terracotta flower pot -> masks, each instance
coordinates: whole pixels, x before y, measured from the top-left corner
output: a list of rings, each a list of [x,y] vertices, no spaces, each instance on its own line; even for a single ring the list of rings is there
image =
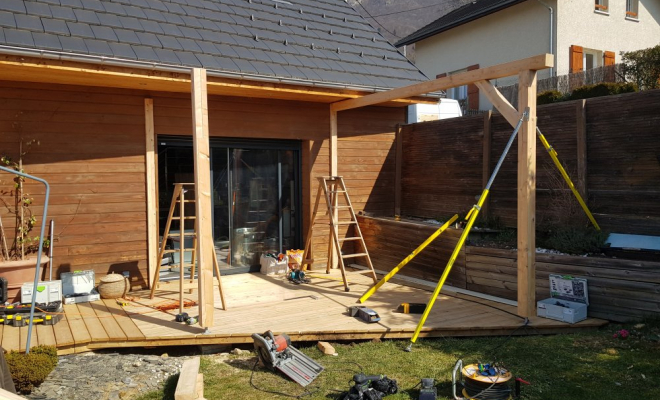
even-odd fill
[[[0,277],[7,279],[8,286],[7,301],[11,303],[20,301],[20,290],[23,283],[34,281],[35,270],[37,261],[36,256],[24,260],[12,261],[0,261]],[[49,262],[49,258],[42,254],[41,263],[41,268]]]

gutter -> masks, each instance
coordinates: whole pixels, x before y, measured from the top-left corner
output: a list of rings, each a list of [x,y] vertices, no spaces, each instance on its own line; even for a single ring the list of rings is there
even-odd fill
[[[553,44],[554,16],[554,12],[553,8],[543,1],[541,0],[536,0],[548,9],[550,14],[549,15],[549,51],[553,56],[553,58],[556,58],[554,52]],[[550,77],[554,77],[554,67],[550,67]],[[556,65],[556,60],[554,60],[554,65]]]
[[[33,49],[4,45],[0,45],[0,54],[29,57],[34,57],[62,61],[80,62],[101,65],[132,68],[154,71],[177,73],[190,75],[192,67],[154,62],[149,62],[102,56],[89,55],[49,50]],[[291,78],[280,78],[257,74],[247,74],[235,72],[214,70],[207,70],[207,75],[213,77],[246,80],[269,83],[278,83],[317,88],[350,90],[376,93],[389,90],[392,88],[375,87],[316,81]],[[438,94],[428,94],[423,97],[438,97]]]

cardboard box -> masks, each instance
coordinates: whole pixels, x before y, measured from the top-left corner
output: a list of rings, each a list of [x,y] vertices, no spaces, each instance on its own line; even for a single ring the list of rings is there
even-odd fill
[[[55,281],[39,282],[37,286],[35,303],[49,303],[57,301],[62,301],[62,281],[57,280]],[[32,282],[26,282],[21,287],[21,303],[31,303],[32,299],[34,283]]]
[[[576,278],[551,274],[549,278],[551,297],[537,302],[537,316],[574,324],[587,318],[588,305],[589,303],[588,299],[587,280],[583,278]]]

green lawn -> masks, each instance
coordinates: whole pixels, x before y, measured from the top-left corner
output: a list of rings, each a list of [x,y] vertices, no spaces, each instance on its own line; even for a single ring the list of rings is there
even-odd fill
[[[403,352],[409,341],[392,341],[333,344],[339,356],[324,356],[315,346],[300,349],[327,368],[310,386],[311,390],[318,390],[307,399],[336,399],[341,391],[348,389],[351,376],[361,370],[368,374],[384,374],[398,382],[401,392],[386,399],[417,399],[418,391],[412,388],[424,377],[435,378],[440,399],[451,399],[451,371],[458,357],[469,363],[499,361],[515,375],[531,382],[532,386],[523,386],[521,399],[564,399],[597,400],[660,399],[660,322],[648,322],[643,325],[610,325],[599,330],[586,333],[538,336],[419,340],[411,353]],[[250,377],[255,360],[253,353],[246,356],[203,355],[201,369],[204,374],[205,396],[208,400],[225,399],[253,400],[284,398],[256,390],[250,386]],[[263,389],[297,395],[306,392],[303,388],[285,378],[258,367],[253,377],[255,384]],[[164,390],[143,396],[140,400],[172,399],[176,380],[171,378]],[[623,328],[631,332],[627,339],[613,338],[613,334]]]

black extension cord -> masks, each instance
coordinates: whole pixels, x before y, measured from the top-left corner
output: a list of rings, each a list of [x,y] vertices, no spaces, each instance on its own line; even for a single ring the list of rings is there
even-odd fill
[[[492,383],[479,382],[468,377],[465,377],[463,384],[465,390],[468,398],[480,400],[506,400],[511,397],[512,391],[508,384],[505,382],[497,383],[497,379]]]

